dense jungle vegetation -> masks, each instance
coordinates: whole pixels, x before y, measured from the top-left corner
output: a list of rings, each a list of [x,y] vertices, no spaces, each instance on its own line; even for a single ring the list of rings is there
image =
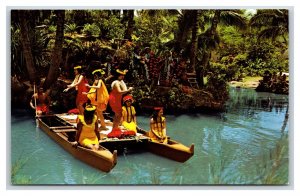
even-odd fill
[[[68,83],[74,79],[73,66],[82,65],[88,78],[93,82],[91,72],[98,68],[104,69],[107,77],[116,67],[129,70],[125,80],[128,86],[134,86],[133,94],[137,108],[145,110],[155,105],[164,105],[167,111],[198,111],[204,109],[221,111],[228,96],[228,81],[241,81],[247,76],[259,76],[264,77],[259,86],[258,90],[279,93],[288,93],[288,82],[282,73],[289,71],[288,47],[289,40],[288,17],[288,10],[267,9],[255,10],[173,10],[11,10],[11,65],[12,107],[27,106],[33,91],[33,84],[40,85],[51,91],[52,107],[57,110],[66,111],[74,106],[75,95],[71,92],[67,94],[62,92]],[[106,81],[108,89],[112,81]]]

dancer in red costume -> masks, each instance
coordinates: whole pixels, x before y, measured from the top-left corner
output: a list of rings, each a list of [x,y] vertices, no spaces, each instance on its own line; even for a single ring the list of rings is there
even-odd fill
[[[113,123],[113,130],[117,128],[118,128],[119,124],[120,124],[122,116],[122,95],[123,95],[132,91],[133,89],[133,87],[129,87],[127,90],[127,87],[124,81],[123,80],[127,72],[127,70],[122,71],[118,69],[116,70],[117,76],[117,80],[113,81],[111,85],[112,90],[110,94],[109,101],[110,106],[115,114],[114,116]]]
[[[78,108],[79,112],[79,114],[83,115],[84,111],[84,109],[83,104],[87,102],[88,101],[87,94],[86,94],[89,90],[89,88],[85,85],[89,83],[88,82],[84,75],[82,73],[81,68],[83,67],[79,66],[75,66],[74,68],[75,78],[72,84],[68,85],[64,92],[66,92],[70,89],[74,87],[77,91],[76,102],[76,107]]]

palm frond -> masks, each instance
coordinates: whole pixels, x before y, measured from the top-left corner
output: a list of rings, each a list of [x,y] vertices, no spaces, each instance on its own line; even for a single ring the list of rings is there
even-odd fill
[[[206,32],[203,33],[198,36],[198,46],[203,48],[213,50],[211,49],[216,49],[219,45],[220,41],[220,37],[218,33],[216,33],[212,36],[210,33],[210,29],[207,29]]]
[[[281,27],[273,26],[274,27],[270,27],[265,29],[260,32],[258,38],[261,39],[261,38],[272,39],[274,41],[278,36],[283,35],[287,32],[286,31],[285,27]]]
[[[251,18],[250,22],[250,26],[260,28],[261,30],[258,35],[259,38],[265,38],[272,39],[273,41],[279,36],[283,36],[289,33],[288,25],[289,27],[288,19],[289,21],[288,14],[288,10],[284,9],[278,9],[276,10],[258,10],[256,14]]]
[[[239,29],[244,30],[247,28],[247,22],[246,18],[239,13],[234,11],[222,11],[220,17],[221,22],[226,25],[233,26]]]

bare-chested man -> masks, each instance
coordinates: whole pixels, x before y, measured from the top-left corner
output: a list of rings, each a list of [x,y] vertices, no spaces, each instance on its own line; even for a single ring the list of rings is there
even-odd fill
[[[50,99],[48,93],[43,91],[43,87],[39,88],[38,92],[32,95],[32,97],[30,103],[31,108],[35,109],[36,110],[36,114],[39,115],[47,114],[49,113],[49,109]],[[36,108],[34,104],[33,105],[35,98],[36,100]]]

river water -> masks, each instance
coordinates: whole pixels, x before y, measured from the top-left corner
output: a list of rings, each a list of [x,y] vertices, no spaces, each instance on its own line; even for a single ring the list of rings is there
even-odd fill
[[[225,112],[212,114],[200,114],[173,116],[167,114],[167,134],[172,138],[188,146],[195,144],[195,155],[183,164],[146,152],[125,154],[118,155],[118,162],[111,172],[107,173],[97,170],[74,158],[56,143],[41,130],[35,126],[35,120],[23,110],[12,111],[11,121],[10,144],[8,151],[11,161],[11,179],[13,185],[65,185],[69,184],[82,185],[205,185],[264,185],[268,184],[285,185],[289,184],[289,143],[288,96],[269,93],[258,93],[251,89],[244,89],[230,88],[230,98],[227,103]],[[146,130],[149,126],[149,116],[138,116],[138,125]]]

